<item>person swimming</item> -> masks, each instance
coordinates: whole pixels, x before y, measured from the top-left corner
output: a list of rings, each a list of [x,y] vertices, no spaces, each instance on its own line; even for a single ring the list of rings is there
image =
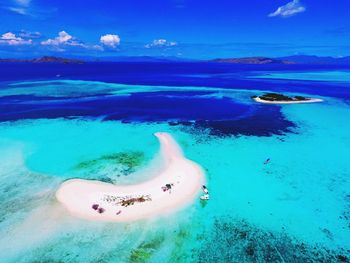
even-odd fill
[[[264,165],[268,164],[269,162],[270,164],[270,158],[269,158],[265,160]]]

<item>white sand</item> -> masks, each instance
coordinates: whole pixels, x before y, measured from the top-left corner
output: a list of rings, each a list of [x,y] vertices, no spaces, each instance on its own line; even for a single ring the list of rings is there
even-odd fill
[[[200,166],[193,162],[185,158],[180,148],[172,137],[166,133],[156,133],[155,136],[159,139],[161,146],[161,154],[165,163],[164,168],[154,177],[148,181],[134,185],[126,185],[120,186],[97,181],[76,179],[69,180],[63,183],[56,193],[57,200],[73,215],[82,218],[92,220],[123,222],[136,220],[170,212],[192,203],[198,195],[204,180],[204,174]],[[109,202],[104,200],[106,195],[118,197],[148,195],[153,200],[140,203],[136,202],[132,205],[125,207],[115,202]],[[106,210],[101,214],[91,208],[93,204],[98,204]],[[169,183],[173,184],[171,191],[163,192],[161,187]],[[115,214],[120,210],[122,212],[118,215]]]
[[[257,98],[253,98],[256,102],[270,104],[293,104],[310,103],[323,102],[323,100],[322,99],[314,98],[308,98],[307,100],[293,101],[270,101],[264,100],[259,97],[255,97]]]

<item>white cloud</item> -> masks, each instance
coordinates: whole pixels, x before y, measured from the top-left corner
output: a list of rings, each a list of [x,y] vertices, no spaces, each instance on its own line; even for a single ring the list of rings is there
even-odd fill
[[[69,34],[65,31],[60,31],[57,37],[53,39],[48,39],[44,41],[41,42],[41,45],[48,46],[63,46],[63,45],[80,47],[87,48],[88,46],[81,42],[77,40],[73,36]]]
[[[177,43],[173,41],[169,41],[165,39],[156,39],[158,40],[153,40],[152,43],[145,45],[146,48],[159,47],[169,47],[176,46],[177,44]]]
[[[46,46],[48,46],[53,49],[57,51],[65,51],[66,46],[67,47],[75,47],[88,49],[97,50],[103,50],[103,47],[99,45],[94,45],[86,44],[71,35],[65,31],[60,31],[57,37],[45,40],[46,41],[41,41],[41,45]],[[37,33],[39,32],[35,32],[33,33]]]
[[[31,0],[12,0],[12,4],[9,6],[4,8],[21,15],[28,15],[28,10],[30,7]]]
[[[104,48],[100,45],[96,44],[91,46],[90,45],[90,49],[101,51],[104,51]]]
[[[111,34],[107,34],[100,37],[100,41],[103,45],[115,48],[116,46],[120,44],[120,37],[117,35]]]
[[[278,7],[278,9],[274,12],[269,14],[269,17],[274,17],[278,16],[285,17],[289,17],[305,11],[306,9],[300,2],[299,0],[293,0],[285,5]]]
[[[2,43],[10,45],[27,45],[32,44],[32,40],[30,39],[28,39],[26,40],[20,37],[17,37],[14,33],[10,32],[6,32],[8,33],[4,33],[0,38],[0,43]]]
[[[7,9],[15,13],[23,15],[27,15],[27,10],[26,8],[18,7],[8,7]]]
[[[14,0],[15,3],[20,6],[28,7],[30,4],[31,0]]]
[[[68,44],[71,42],[68,42],[74,38],[71,35],[64,31],[60,31],[62,32],[59,32],[57,37],[53,39],[48,39],[44,41],[41,42],[42,45],[48,45],[57,46],[63,44]]]
[[[37,39],[41,37],[41,33],[39,32],[33,32],[24,30],[20,30],[22,31],[19,31],[18,35],[23,38],[32,38]]]

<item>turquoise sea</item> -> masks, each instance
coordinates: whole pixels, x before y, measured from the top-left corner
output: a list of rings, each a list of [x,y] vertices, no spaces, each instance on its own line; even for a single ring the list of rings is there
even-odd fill
[[[331,71],[325,71],[295,72],[285,72],[279,73],[273,72],[255,76],[256,78],[279,79],[302,80],[307,80],[331,82],[350,82],[350,71],[344,70],[333,70]]]
[[[301,86],[313,85],[311,89],[288,90],[288,80],[283,83],[287,94],[298,94],[324,98],[324,103],[289,105],[260,105],[249,99],[253,95],[268,91],[276,84],[275,79],[240,82],[233,88],[200,85],[189,81],[188,85],[119,84],[115,82],[80,78],[9,80],[0,81],[0,198],[2,207],[0,214],[0,262],[348,262],[350,255],[350,118],[349,88],[344,80],[349,78],[346,70],[322,76],[322,80],[330,82],[324,88],[339,80],[340,96],[311,90],[316,87],[314,75],[303,70]],[[159,145],[153,133],[159,131],[170,132],[181,146],[186,156],[204,168],[211,199],[207,202],[197,201],[179,211],[156,218],[129,223],[106,223],[86,221],[69,216],[56,200],[54,194],[60,183],[70,178],[83,178],[125,184],[147,180],[157,168],[152,166],[152,160],[157,156]],[[297,74],[287,71],[285,78],[299,79]],[[283,73],[278,72],[278,79],[283,79]],[[263,164],[268,157],[271,162]]]

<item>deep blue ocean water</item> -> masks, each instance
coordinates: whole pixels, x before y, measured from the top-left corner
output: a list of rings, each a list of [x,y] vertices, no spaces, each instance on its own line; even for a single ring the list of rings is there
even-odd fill
[[[311,71],[324,72],[347,69],[347,66],[337,67],[333,66],[309,65],[231,65],[216,63],[123,63],[52,64],[7,63],[1,64],[0,81],[5,84],[14,81],[49,81],[51,82],[20,83],[7,86],[0,98],[0,121],[6,121],[20,119],[51,118],[76,116],[97,117],[107,120],[120,120],[125,122],[136,121],[167,121],[180,122],[195,121],[202,126],[221,129],[222,133],[267,134],[292,127],[291,123],[283,120],[278,107],[269,106],[266,114],[266,107],[259,105],[248,105],[235,102],[224,96],[218,98],[214,96],[218,90],[194,90],[187,87],[213,87],[231,90],[238,90],[243,89],[261,91],[268,90],[278,92],[287,92],[291,90],[300,93],[334,97],[349,100],[348,83],[282,79],[277,78],[271,79],[254,78],[254,75],[261,75],[267,72],[285,72],[296,71],[307,72]],[[86,85],[85,90],[73,91],[68,85],[68,90],[60,91],[66,87],[67,83],[61,80],[78,80],[137,85],[142,85],[146,92],[131,92],[129,96],[113,96],[116,90],[106,85],[91,89],[91,85]],[[147,86],[164,86],[185,87],[181,90],[157,90],[151,93]],[[238,118],[241,122],[239,126],[252,126],[244,131],[235,129]],[[33,92],[33,85],[43,88],[37,92]],[[46,93],[41,90],[49,89],[44,85],[49,85],[54,88]],[[261,125],[251,125],[260,121]],[[78,82],[70,85],[78,86]]]
[[[350,169],[349,165],[350,139],[350,66],[298,65],[235,65],[215,63],[172,62],[150,63],[95,63],[81,64],[44,64],[6,63],[0,64],[0,198],[2,205],[0,216],[0,262],[261,262],[348,262],[350,257]],[[204,168],[212,199],[207,203],[196,202],[180,211],[160,218],[125,224],[90,222],[69,217],[55,200],[54,193],[60,183],[69,178],[85,178],[117,183],[131,183],[147,179],[151,170],[142,171],[157,153],[159,145],[152,134],[158,131],[170,132],[182,147],[186,155]],[[251,96],[272,91],[286,94],[323,98],[323,103],[292,105],[263,105],[252,101]],[[123,153],[131,155],[136,152],[142,154],[142,161],[135,169],[136,173],[126,173],[123,164],[104,159],[104,156]],[[263,164],[267,157],[271,159],[270,165]]]
[[[291,88],[295,91],[306,92],[313,92],[321,95],[344,96],[348,97],[347,93],[343,91],[341,82],[335,83],[318,82],[314,83],[302,81],[288,81],[288,87],[282,84],[287,82],[280,79],[259,79],[259,81],[245,77],[272,72],[311,72],[348,71],[350,66],[342,65],[238,65],[219,63],[193,62],[156,62],[152,63],[134,62],[104,63],[93,62],[84,64],[51,64],[1,63],[0,81],[37,80],[57,79],[61,78],[66,79],[78,79],[91,80],[125,84],[136,84],[166,86],[183,86],[216,87],[235,89],[250,89],[265,90],[268,85],[269,90],[282,91],[287,90]]]

